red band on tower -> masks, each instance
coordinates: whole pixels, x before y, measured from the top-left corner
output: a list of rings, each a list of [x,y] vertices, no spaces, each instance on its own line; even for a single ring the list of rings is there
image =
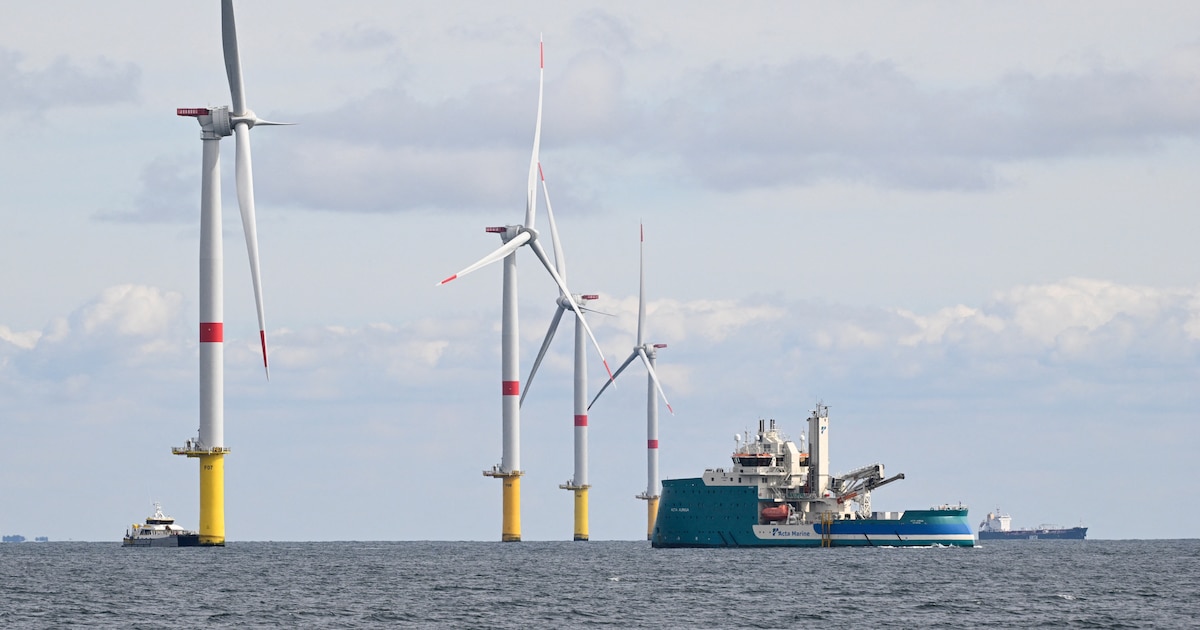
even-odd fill
[[[659,445],[659,441],[655,439],[651,439],[649,440],[648,441],[648,449],[658,449]]]
[[[223,323],[219,322],[213,322],[211,323],[200,323],[200,342],[205,343],[223,343]]]
[[[585,414],[581,415],[574,415],[574,426],[579,427],[584,427],[588,426],[588,416]]]
[[[502,381],[502,396],[515,396],[519,395],[519,381]]]

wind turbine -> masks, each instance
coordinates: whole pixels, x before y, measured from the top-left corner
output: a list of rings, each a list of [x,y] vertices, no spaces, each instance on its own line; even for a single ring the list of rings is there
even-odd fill
[[[588,509],[588,440],[586,347],[584,322],[581,317],[576,317],[574,341],[574,414],[573,418],[574,434],[574,476],[559,488],[574,491],[574,541],[585,541],[589,540]],[[563,315],[572,307],[562,292],[556,300],[557,308],[521,394],[520,403],[525,399],[535,375],[552,341]],[[558,235],[543,171],[539,163],[538,170],[547,209],[547,214],[555,255],[555,266],[564,283],[567,275],[565,258],[561,248],[561,241]],[[572,298],[578,304],[597,299],[599,295],[587,294],[573,294]]]
[[[673,415],[673,410],[664,393],[654,368],[658,349],[667,348],[666,344],[648,344],[644,342],[645,316],[644,247],[644,228],[639,226],[640,235],[639,252],[639,303],[637,337],[637,343],[629,356],[599,391],[588,406],[588,410],[623,370],[631,364],[635,359],[640,358],[647,370],[647,490],[635,497],[647,501],[647,539],[650,539],[655,524],[660,494],[660,484],[658,468],[658,412],[657,397],[661,396],[664,404]]]
[[[179,108],[176,115],[196,118],[201,126],[202,160],[199,306],[200,324],[200,424],[197,438],[187,440],[186,446],[172,448],[174,454],[198,458],[200,466],[200,545],[225,545],[223,457],[230,449],[224,445],[223,424],[223,245],[220,193],[219,142],[222,137],[236,134],[236,178],[237,194],[246,242],[259,326],[264,368],[269,381],[265,332],[265,323],[256,228],[249,130],[256,125],[279,125],[258,118],[246,105],[232,1],[222,0],[221,9],[223,50],[233,107],[197,108]]]
[[[527,182],[527,203],[523,224],[486,228],[486,232],[499,234],[504,244],[480,260],[437,284],[442,285],[499,260],[503,260],[501,376],[502,444],[502,461],[490,470],[484,470],[483,475],[501,479],[503,483],[502,506],[502,542],[520,542],[520,478],[521,474],[519,444],[520,433],[519,398],[520,394],[518,340],[516,250],[527,244],[547,270],[603,358],[594,336],[584,320],[581,310],[561,276],[550,262],[538,239],[538,233],[534,227],[536,210],[536,182],[539,157],[544,81],[544,45],[539,41],[539,94],[532,153]]]

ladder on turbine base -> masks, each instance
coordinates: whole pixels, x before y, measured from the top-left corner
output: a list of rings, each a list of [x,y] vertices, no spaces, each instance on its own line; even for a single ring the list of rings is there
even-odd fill
[[[831,530],[834,518],[834,514],[831,512],[823,512],[820,514],[821,528],[821,547],[832,547]]]

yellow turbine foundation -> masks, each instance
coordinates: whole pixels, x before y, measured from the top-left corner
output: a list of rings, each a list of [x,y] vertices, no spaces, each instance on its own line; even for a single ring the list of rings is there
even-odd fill
[[[224,455],[230,451],[227,447],[215,447],[209,450],[200,449],[189,442],[189,446],[171,448],[174,454],[199,459],[200,471],[199,539],[202,546],[225,546],[224,493]]]
[[[519,542],[521,538],[520,505],[520,478],[519,474],[502,477],[503,485],[503,493],[502,542]]]
[[[502,542],[521,542],[520,503],[520,477],[523,473],[519,471],[503,472],[497,469],[483,471],[484,476],[500,478],[503,483],[502,506]]]
[[[559,486],[561,489],[574,491],[574,541],[586,541],[589,539],[588,506],[588,490],[591,485],[575,485],[573,482],[569,481]]]
[[[575,524],[574,541],[587,541],[589,538],[588,487],[574,489],[574,518]]]
[[[199,528],[200,544],[208,546],[225,546],[224,491],[224,453],[200,455],[200,523]]]
[[[656,521],[659,501],[659,497],[655,496],[656,497],[648,497],[647,500],[648,513],[647,540],[651,540]]]

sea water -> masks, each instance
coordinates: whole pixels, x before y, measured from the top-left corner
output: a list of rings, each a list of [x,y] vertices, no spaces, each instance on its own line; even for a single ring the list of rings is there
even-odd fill
[[[1200,627],[1200,539],[1162,541],[988,541],[975,548],[653,549],[645,542],[232,542],[223,548],[123,548],[117,543],[0,543],[0,627],[97,627],[130,628],[197,627],[272,627],[551,628],[574,627],[653,628],[1019,628],[1023,627],[1164,628]]]

